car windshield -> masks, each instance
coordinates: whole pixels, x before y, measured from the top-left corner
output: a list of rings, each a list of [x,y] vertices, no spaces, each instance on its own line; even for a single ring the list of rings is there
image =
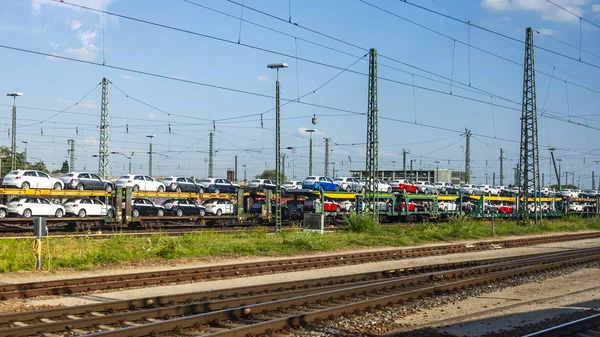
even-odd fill
[[[130,177],[126,175],[123,176],[122,176],[118,179],[127,179]]]
[[[335,178],[334,181],[342,181],[345,179],[341,178]]]
[[[295,183],[292,181],[288,181],[283,183],[286,184],[292,185]]]
[[[461,184],[460,187],[469,187],[469,185],[465,184]]]
[[[259,180],[255,180],[257,179],[249,181],[252,182],[258,183],[261,181]]]
[[[74,175],[71,173],[66,173],[68,174],[64,174],[63,177],[71,177]]]
[[[202,183],[209,183],[212,181],[209,179],[203,179],[199,181]]]

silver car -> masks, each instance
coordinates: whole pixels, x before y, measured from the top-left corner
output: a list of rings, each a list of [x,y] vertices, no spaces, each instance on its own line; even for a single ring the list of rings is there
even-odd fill
[[[438,193],[438,189],[431,182],[425,181],[417,181],[412,184],[417,185],[417,189],[418,193],[431,194],[436,194]]]

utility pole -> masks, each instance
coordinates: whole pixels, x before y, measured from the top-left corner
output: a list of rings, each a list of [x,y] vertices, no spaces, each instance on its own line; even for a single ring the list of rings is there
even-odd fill
[[[372,205],[373,211],[373,217],[375,221],[379,222],[378,191],[378,132],[377,83],[377,52],[375,48],[369,50],[369,73],[368,96],[367,134],[366,163],[367,193],[365,197],[367,205]]]
[[[324,176],[329,177],[329,142],[330,138],[324,138],[325,142],[325,159]]]
[[[213,144],[213,132],[210,132],[209,137],[209,153],[208,172],[208,177],[214,177],[213,173],[213,161],[214,157]]]
[[[70,167],[70,171],[72,172],[76,171],[75,166],[75,140],[73,139],[68,139],[68,144],[70,144],[70,150],[68,151],[70,156],[70,164],[69,162]]]
[[[295,150],[297,150],[293,147],[288,147],[285,149],[291,150],[292,154],[292,171],[293,169],[292,176],[292,180],[294,180],[296,179],[295,168]]]
[[[153,146],[152,141],[154,137],[157,137],[154,135],[147,135],[146,138],[147,136],[150,140],[149,147],[149,176],[152,177],[153,173]]]
[[[348,155],[349,165],[349,176],[352,176],[352,160],[350,155]]]
[[[282,154],[281,155],[281,180],[282,178],[281,184],[283,184],[283,179],[285,176],[285,160],[286,154],[284,153]]]
[[[504,160],[503,154],[503,150],[501,147],[500,152],[500,178],[499,176],[500,181],[500,185],[503,186],[504,186],[504,179],[503,158]]]
[[[16,112],[16,97],[20,97],[24,94],[17,92],[11,92],[13,93],[8,93],[7,96],[12,97],[13,97],[12,118],[12,122],[11,145],[11,170],[15,170],[16,168],[16,117],[17,119]]]
[[[402,154],[403,152],[403,179],[407,179],[406,172],[406,154],[409,152],[404,149],[403,148]]]
[[[470,158],[470,143],[471,131],[466,128],[465,129],[466,144],[465,147],[465,168],[466,182],[467,184],[471,184],[471,179]]]
[[[594,189],[595,183],[595,173],[596,172],[592,171],[592,188],[590,189]]]
[[[102,78],[102,92],[101,113],[100,130],[99,153],[99,175],[103,178],[108,178],[109,174],[109,124],[110,120],[109,115],[109,84],[110,82],[108,78]]]
[[[520,167],[519,178],[521,187],[520,194],[523,199],[519,208],[519,215],[523,223],[525,223],[529,213],[528,197],[531,189],[535,191],[540,191],[539,155],[536,102],[533,31],[532,28],[528,27],[526,31],[523,91],[521,126],[521,131],[520,154],[519,161]],[[541,223],[541,209],[534,200],[534,220],[536,224]]]
[[[237,183],[238,179],[238,157],[239,156],[235,155],[234,172],[234,179]]]

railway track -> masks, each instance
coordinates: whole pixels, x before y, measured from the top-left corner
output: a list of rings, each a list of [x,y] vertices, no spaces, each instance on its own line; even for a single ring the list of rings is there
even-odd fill
[[[456,244],[414,248],[410,249],[397,249],[360,253],[341,254],[260,262],[231,264],[218,266],[204,267],[115,275],[27,283],[7,284],[0,285],[0,299],[33,297],[44,295],[60,295],[94,291],[153,286],[175,283],[193,282],[210,279],[230,278],[305,270],[348,265],[415,258],[429,256],[471,252],[493,249],[517,247],[567,241],[597,238],[600,237],[600,232],[587,233],[480,242],[467,244]]]
[[[600,314],[594,315],[579,319],[550,328],[526,335],[523,337],[577,337],[596,336],[600,336]]]
[[[398,303],[403,303],[419,297],[433,295],[462,288],[482,285],[512,277],[600,260],[600,247],[563,252],[426,266],[352,275],[188,294],[122,301],[65,308],[57,308],[0,315],[0,337],[44,335],[55,336],[92,335],[105,336],[157,336],[190,335],[223,336],[248,336],[275,332],[306,324],[317,323],[323,319]]]

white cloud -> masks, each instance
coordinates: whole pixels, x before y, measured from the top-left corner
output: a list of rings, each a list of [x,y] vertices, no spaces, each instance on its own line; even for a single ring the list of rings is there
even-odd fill
[[[544,28],[537,30],[540,34],[546,35],[550,36],[548,35],[553,35],[554,33],[555,32],[551,29]]]
[[[298,130],[299,135],[305,137],[310,137],[311,132],[306,132],[306,130],[310,130],[308,128],[304,127],[299,127]],[[317,131],[313,132],[312,133],[313,138],[318,137],[326,137],[326,134],[323,132],[316,130]]]
[[[99,141],[97,138],[93,137],[85,137],[82,139],[82,143],[85,145],[95,146],[99,146]]]
[[[63,8],[68,8],[74,11],[81,11],[78,7],[61,4],[60,2],[52,0],[32,0],[31,4],[31,8],[34,15],[40,15],[42,10],[44,6],[60,6]],[[79,0],[77,4],[98,10],[102,10],[103,6],[105,10],[114,0]]]
[[[136,78],[132,76],[124,74],[118,75],[121,76],[119,77],[125,80],[136,80]]]
[[[97,32],[89,30],[85,31],[80,30],[77,35],[78,39],[82,46],[78,48],[74,48],[70,47],[65,50],[67,53],[72,54],[76,56],[81,59],[88,60],[93,60],[98,49],[91,41],[97,36]]]
[[[88,109],[99,109],[99,106],[94,103],[93,101],[89,100],[88,101],[80,102],[77,106],[81,108]]]
[[[161,115],[159,115],[151,112],[146,115],[146,116],[147,119],[152,120],[164,120],[164,117]]]
[[[57,48],[60,46],[60,43],[55,42],[50,40],[49,42],[52,47],[56,49]]]
[[[526,11],[539,13],[541,18],[545,20],[566,23],[577,23],[579,18],[544,0],[482,0],[480,6],[490,11],[496,12],[519,11]],[[553,0],[556,4],[582,17],[584,11],[582,7],[587,3],[587,0]]]
[[[592,11],[595,12],[600,12],[600,4],[593,4],[592,7]]]
[[[73,30],[79,30],[83,25],[83,23],[77,20],[72,20],[70,28]]]
[[[264,75],[259,75],[257,78],[258,81],[267,81],[268,79],[268,77]]]

